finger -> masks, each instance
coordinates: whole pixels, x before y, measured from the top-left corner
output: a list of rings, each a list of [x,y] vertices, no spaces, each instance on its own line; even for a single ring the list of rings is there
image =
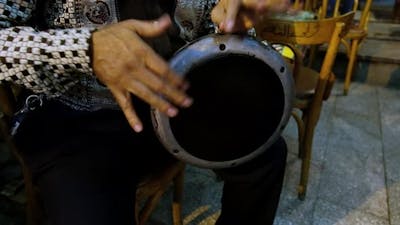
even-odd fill
[[[153,107],[163,112],[170,117],[175,117],[178,113],[178,109],[173,106],[168,102],[164,99],[163,99],[157,94],[152,91],[142,83],[139,81],[132,79],[129,82],[128,87],[128,91],[129,91],[149,104]]]
[[[237,15],[241,6],[241,1],[239,0],[230,0],[226,10],[226,17],[223,22],[223,30],[226,32],[232,32],[234,28]]]
[[[150,71],[144,69],[143,71],[138,71],[141,75],[142,80],[141,81],[145,84],[153,91],[158,94],[158,93],[161,94],[175,104],[184,107],[188,107],[192,105],[193,100],[184,93],[183,91],[179,90],[165,81],[165,80],[161,79]]]
[[[139,36],[146,37],[155,37],[165,33],[172,23],[170,18],[168,15],[164,15],[153,21],[131,20],[127,20],[120,22],[122,26],[132,31],[137,33]]]
[[[131,66],[131,69],[138,70],[137,66],[144,64],[143,66],[147,67],[160,77],[165,78],[167,82],[175,87],[183,88],[188,86],[187,82],[184,81],[182,77],[181,77],[172,70],[167,62],[160,56],[140,38],[135,39],[135,44],[130,44],[133,42],[132,37],[133,34],[128,30],[121,30],[120,32],[115,34],[120,39],[127,44],[125,45],[132,54],[137,56],[136,59],[142,61],[141,63],[137,62],[133,62],[126,65]]]
[[[156,74],[162,78],[165,78],[166,81],[170,83],[175,87],[179,87],[178,88],[182,87],[187,86],[187,85],[183,78],[176,73],[172,70],[167,62],[153,50],[151,48],[151,51],[147,52],[144,59],[145,63],[146,66]]]
[[[142,123],[137,115],[137,114],[132,103],[132,101],[131,96],[129,92],[124,92],[110,88],[110,90],[114,96],[116,100],[124,114],[130,126],[132,127],[134,131],[139,133],[143,130],[143,126]]]

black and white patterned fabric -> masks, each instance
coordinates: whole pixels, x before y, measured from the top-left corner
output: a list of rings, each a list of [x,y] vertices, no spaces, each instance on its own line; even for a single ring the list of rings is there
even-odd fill
[[[28,27],[11,27],[13,28],[2,29],[0,35],[0,59],[1,63],[0,68],[0,80],[7,81],[21,85],[35,92],[43,92],[51,96],[56,96],[63,93],[76,83],[77,77],[81,74],[86,74],[91,73],[90,63],[87,40],[91,32],[87,29],[57,30],[53,30],[46,32],[38,32]]]
[[[108,89],[97,82],[90,65],[90,50],[89,41],[92,33],[95,29],[118,21],[118,12],[116,0],[0,0],[0,82],[10,82],[20,85],[37,93],[44,93],[48,96],[56,99],[74,108],[84,110],[96,110],[100,108],[116,108],[117,105]],[[215,0],[178,0],[176,20],[181,30],[181,36],[189,40],[209,30],[213,29],[209,15]],[[36,8],[39,1],[47,3],[40,6],[47,6],[44,10],[46,21],[38,21],[46,24],[47,30],[40,30],[32,24],[32,20],[38,11]]]
[[[211,21],[211,11],[217,2],[217,0],[177,0],[177,5],[175,15],[175,19],[180,29],[180,37],[187,41],[191,41],[196,38],[202,35],[214,32],[215,26]]]

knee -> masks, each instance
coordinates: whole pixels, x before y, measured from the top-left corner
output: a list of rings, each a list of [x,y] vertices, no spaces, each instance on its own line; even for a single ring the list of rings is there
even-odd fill
[[[259,156],[241,165],[231,168],[216,170],[214,171],[224,180],[228,180],[234,177],[240,180],[246,180],[254,178],[253,176],[257,177],[261,177],[265,176],[269,174],[281,174],[284,172],[286,165],[287,150],[287,146],[285,141],[281,136],[274,144],[267,149]]]

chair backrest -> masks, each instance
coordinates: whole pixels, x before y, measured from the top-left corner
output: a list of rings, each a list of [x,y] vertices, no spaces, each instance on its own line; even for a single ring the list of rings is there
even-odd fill
[[[354,16],[354,12],[350,12],[337,17],[313,20],[290,20],[269,18],[265,18],[261,23],[257,24],[255,28],[257,37],[258,37],[269,42],[278,42],[302,45],[317,45],[331,42],[334,37],[334,31],[340,27],[339,37],[348,31],[351,22]]]
[[[290,45],[315,45],[328,44],[328,49],[323,63],[321,67],[321,78],[325,78],[330,75],[322,72],[326,71],[330,71],[335,57],[340,39],[346,34],[349,29],[354,16],[354,12],[349,12],[349,13],[336,17],[317,20],[311,20],[297,21],[266,18],[263,22],[258,24],[255,29],[258,38],[265,40],[270,43],[278,43]]]

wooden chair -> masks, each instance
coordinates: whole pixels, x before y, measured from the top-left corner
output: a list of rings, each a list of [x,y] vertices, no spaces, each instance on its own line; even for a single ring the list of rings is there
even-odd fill
[[[136,207],[135,217],[137,225],[144,225],[157,205],[160,199],[172,183],[174,185],[172,211],[173,225],[182,225],[181,206],[183,191],[183,180],[185,164],[183,162],[176,160],[166,166],[166,168],[162,168],[157,172],[146,177],[142,180],[138,186],[136,194],[136,205],[141,207]],[[32,181],[31,173],[25,164],[17,148],[13,142],[9,132],[9,124],[11,116],[14,114],[16,101],[14,88],[13,90],[9,85],[4,84],[0,84],[0,135],[6,143],[18,161],[21,167],[25,187],[26,197],[26,221],[28,225],[41,225],[43,220],[43,212],[38,193],[39,193]]]
[[[372,4],[372,0],[366,0],[364,5],[361,11],[360,20],[353,20],[352,24],[349,31],[346,36],[341,39],[341,42],[345,47],[348,59],[344,83],[343,92],[346,96],[348,93],[351,81],[354,71],[354,64],[355,66],[358,51],[362,42],[368,34],[368,23],[370,15],[370,9]],[[328,0],[323,0],[322,5],[320,11],[320,18],[326,18],[327,16]],[[335,5],[333,12],[333,16],[340,16],[340,6],[341,0],[336,0]],[[359,7],[358,0],[354,0],[353,11],[357,11]]]
[[[298,126],[299,152],[299,156],[302,160],[300,182],[298,188],[298,197],[303,200],[306,194],[310,164],[313,139],[315,128],[318,122],[323,102],[328,99],[335,79],[332,69],[341,38],[346,34],[353,18],[355,12],[352,12],[341,16],[319,20],[294,21],[290,20],[282,20],[267,18],[255,27],[257,37],[272,45],[276,44],[285,45],[291,48],[294,53],[294,58],[290,65],[292,67],[296,90],[295,104],[295,108],[292,114]],[[328,48],[323,60],[320,71],[316,71],[311,68],[303,66],[302,58],[303,54],[298,48],[298,46],[311,45],[320,45],[322,44],[328,44]],[[301,117],[297,112],[301,112]]]

